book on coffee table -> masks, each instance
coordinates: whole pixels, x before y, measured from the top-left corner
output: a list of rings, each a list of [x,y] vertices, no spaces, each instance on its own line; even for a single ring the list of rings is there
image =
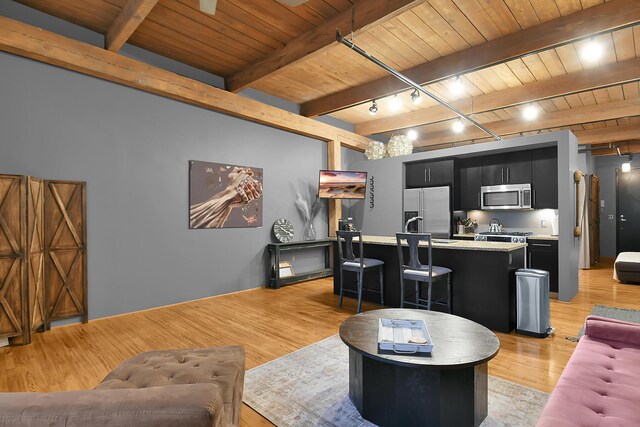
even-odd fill
[[[433,344],[425,323],[423,320],[404,319],[387,319],[381,318],[379,321],[378,342],[380,350],[385,350],[392,351],[398,354],[431,353]]]

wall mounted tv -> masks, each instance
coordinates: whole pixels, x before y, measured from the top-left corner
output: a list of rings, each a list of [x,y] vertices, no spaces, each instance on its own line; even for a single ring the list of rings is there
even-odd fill
[[[367,177],[367,172],[328,170],[320,170],[319,179],[319,198],[347,199],[365,199]]]

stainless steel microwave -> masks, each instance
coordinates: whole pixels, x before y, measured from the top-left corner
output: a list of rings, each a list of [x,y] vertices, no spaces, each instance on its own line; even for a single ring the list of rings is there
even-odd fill
[[[509,185],[481,186],[481,210],[518,210],[531,209],[531,184],[507,184]]]

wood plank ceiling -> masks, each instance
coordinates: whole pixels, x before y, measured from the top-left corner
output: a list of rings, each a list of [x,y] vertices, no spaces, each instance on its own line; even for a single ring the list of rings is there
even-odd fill
[[[386,140],[392,133],[415,129],[420,134],[415,144],[420,149],[434,149],[488,140],[483,132],[468,124],[460,134],[451,130],[456,115],[424,95],[419,105],[411,104],[410,92],[385,71],[335,41],[336,26],[358,46],[395,69],[406,74],[432,92],[502,136],[570,129],[577,133],[580,143],[599,144],[640,139],[640,2],[636,0],[393,0],[310,0],[296,8],[271,0],[218,0],[215,16],[200,12],[197,0],[17,0],[18,2],[105,35],[111,31],[107,45],[113,52],[119,50],[119,38],[142,48],[225,78],[227,88],[235,92],[250,87],[300,105],[302,113],[311,117],[326,113],[354,125],[360,135],[380,134]],[[592,39],[604,47],[601,59],[589,62],[580,53]],[[540,112],[536,120],[524,121],[522,111],[533,104]],[[449,88],[458,75],[465,87],[462,93],[454,96]],[[372,98],[380,107],[375,117],[368,114]],[[391,102],[396,93],[401,105],[394,109]]]

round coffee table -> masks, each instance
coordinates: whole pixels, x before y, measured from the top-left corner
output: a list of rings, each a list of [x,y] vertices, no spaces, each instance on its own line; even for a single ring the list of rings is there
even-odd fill
[[[340,337],[349,348],[349,396],[362,417],[380,426],[479,426],[487,414],[487,397],[488,393],[487,362],[498,353],[500,343],[495,334],[488,329],[472,321],[446,313],[409,309],[382,309],[362,313],[345,320],[340,327]],[[434,343],[431,354],[402,355],[378,349],[378,322],[379,318],[398,319],[423,319]]]

